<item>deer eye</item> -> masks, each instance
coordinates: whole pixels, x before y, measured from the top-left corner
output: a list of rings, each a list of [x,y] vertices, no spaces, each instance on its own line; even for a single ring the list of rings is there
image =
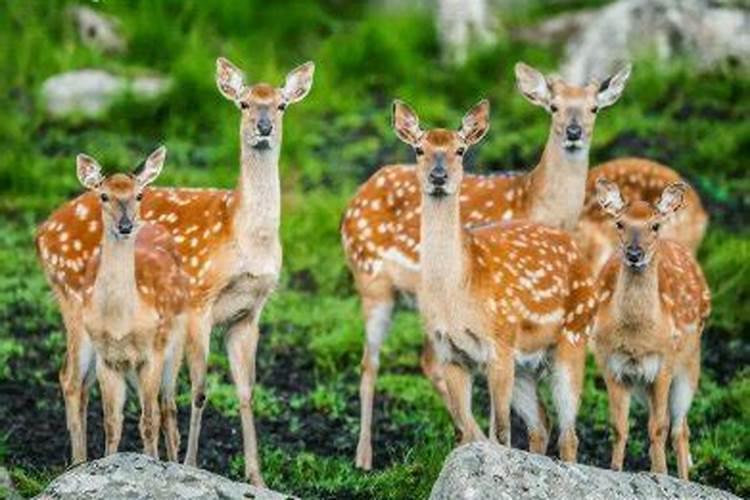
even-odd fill
[[[599,109],[598,106],[594,106],[591,108],[591,112],[594,114],[596,114],[597,113]]]
[[[143,197],[143,193],[138,193],[135,198],[137,201],[141,201]]]
[[[660,224],[659,223],[656,223],[652,224],[651,228],[653,232],[658,232],[660,228]]]
[[[278,105],[277,109],[280,111],[284,111],[286,108],[287,104],[286,103],[282,103]]]
[[[424,150],[420,147],[415,147],[415,152],[417,156],[421,156],[424,154]]]
[[[615,225],[618,230],[622,230],[624,229],[624,225],[621,221],[617,221],[615,224]]]
[[[245,110],[249,109],[249,103],[243,101],[239,103],[241,104],[240,105],[241,109]]]
[[[101,201],[104,202],[108,202],[109,200],[109,196],[105,193],[101,193],[100,196]]]
[[[465,148],[461,147],[456,150],[456,154],[459,156],[463,156],[465,152]]]
[[[550,105],[550,108],[549,108],[552,113],[556,113],[558,111],[558,107],[555,105],[554,104]]]

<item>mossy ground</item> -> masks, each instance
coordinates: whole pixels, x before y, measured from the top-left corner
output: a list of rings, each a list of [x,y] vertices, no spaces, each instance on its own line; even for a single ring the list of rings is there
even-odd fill
[[[255,405],[264,474],[271,487],[307,498],[425,498],[454,440],[448,416],[418,366],[422,335],[414,311],[400,307],[383,353],[375,410],[375,472],[365,474],[352,467],[358,429],[358,379],[363,323],[339,244],[338,224],[343,207],[357,185],[383,163],[410,160],[410,154],[389,129],[390,100],[397,95],[413,104],[427,124],[455,126],[464,110],[484,96],[492,99],[492,132],[468,159],[474,171],[529,168],[538,158],[549,126],[545,113],[527,104],[513,89],[512,65],[519,59],[550,70],[561,58],[557,50],[502,40],[495,48],[474,54],[464,69],[442,69],[432,21],[425,13],[390,13],[344,1],[226,2],[139,1],[98,3],[96,7],[119,16],[131,47],[124,57],[102,56],[80,46],[64,18],[65,2],[0,2],[0,110],[0,409],[0,464],[8,467],[23,494],[34,494],[63,469],[69,452],[63,405],[56,378],[65,346],[60,316],[33,255],[33,229],[56,205],[80,192],[74,173],[74,154],[85,151],[112,169],[130,169],[157,144],[166,143],[170,153],[161,184],[232,187],[238,171],[237,110],[219,95],[213,82],[215,56],[224,54],[242,67],[251,79],[281,83],[287,70],[308,59],[316,61],[315,85],[308,99],[287,111],[282,159],[284,267],[282,284],[263,314]],[[647,57],[638,60],[622,101],[599,117],[592,153],[592,164],[617,156],[646,155],[675,167],[697,187],[712,215],[711,228],[700,255],[714,294],[714,313],[704,337],[704,376],[690,415],[695,480],[750,496],[750,374],[746,368],[750,355],[750,226],[747,219],[750,185],[746,172],[750,141],[750,78],[729,67],[698,76],[688,61],[656,62]],[[39,97],[41,81],[59,71],[93,66],[131,74],[151,67],[174,78],[174,91],[154,104],[123,101],[98,120],[52,121],[45,117]],[[210,396],[202,433],[201,465],[238,479],[243,466],[236,404],[220,333],[216,331],[210,361]],[[591,364],[578,424],[581,462],[605,466],[609,455],[606,393]],[[636,404],[626,467],[640,470],[648,467],[644,409]],[[101,411],[95,390],[89,418],[90,455],[102,453]],[[136,403],[128,403],[124,449],[138,450]],[[526,22],[546,14],[538,3],[506,21]],[[186,437],[187,380],[181,380],[181,425]],[[486,415],[487,397],[479,382],[475,411]],[[525,447],[523,430],[517,424],[513,442]]]

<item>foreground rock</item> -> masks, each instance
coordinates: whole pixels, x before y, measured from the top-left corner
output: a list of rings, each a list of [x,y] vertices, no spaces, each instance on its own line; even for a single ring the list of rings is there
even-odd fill
[[[245,483],[235,482],[207,471],[170,462],[160,462],[144,455],[133,453],[121,453],[75,467],[53,481],[41,495],[35,497],[40,500],[91,500],[100,499],[105,500],[135,499],[152,500],[183,499],[200,500],[219,499],[226,500],[233,499],[280,500],[294,498],[266,489],[256,488]]]
[[[668,476],[643,473],[622,473],[589,466],[564,464],[545,457],[484,442],[466,445],[454,450],[448,458],[431,493],[431,500],[486,499],[512,500],[521,498],[545,500],[580,499],[604,499],[608,500],[633,499],[735,499],[739,498],[726,492],[694,483],[687,482]]]

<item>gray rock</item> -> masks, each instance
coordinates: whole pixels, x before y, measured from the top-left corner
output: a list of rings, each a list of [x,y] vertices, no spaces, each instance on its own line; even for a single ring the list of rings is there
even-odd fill
[[[616,472],[583,465],[562,463],[543,456],[501,446],[487,442],[469,444],[456,449],[449,456],[432,490],[430,500],[481,500],[485,499],[502,500],[528,499],[549,500],[573,499],[577,500],[664,499],[738,499],[733,495],[726,492],[664,475],[641,473]]]
[[[113,500],[128,499],[151,500],[206,500],[213,499],[230,500],[234,499],[279,500],[296,498],[270,490],[255,487],[245,483],[232,481],[221,476],[199,469],[172,462],[161,462],[137,453],[121,453],[83,464],[68,471],[54,480],[36,499],[41,500]]]
[[[171,86],[170,79],[157,76],[145,76],[128,79],[114,75],[106,71],[93,69],[85,69],[59,74],[49,78],[42,85],[42,96],[48,113],[55,117],[63,117],[71,115],[81,115],[85,117],[96,117],[106,112],[115,100],[128,92],[137,99],[152,99],[158,97],[168,91]]]
[[[126,51],[126,42],[120,32],[120,22],[112,16],[102,14],[88,7],[82,6],[72,6],[67,10],[79,34],[79,36],[83,44],[93,49],[107,53],[120,53]]]

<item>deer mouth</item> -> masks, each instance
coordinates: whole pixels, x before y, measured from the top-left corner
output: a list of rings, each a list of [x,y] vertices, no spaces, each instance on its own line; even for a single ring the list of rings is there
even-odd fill
[[[579,139],[575,140],[570,140],[566,139],[563,145],[566,152],[571,153],[575,153],[581,151],[584,147],[583,141]]]
[[[253,148],[257,150],[266,150],[270,149],[271,145],[269,139],[267,138],[257,138],[253,144]]]

